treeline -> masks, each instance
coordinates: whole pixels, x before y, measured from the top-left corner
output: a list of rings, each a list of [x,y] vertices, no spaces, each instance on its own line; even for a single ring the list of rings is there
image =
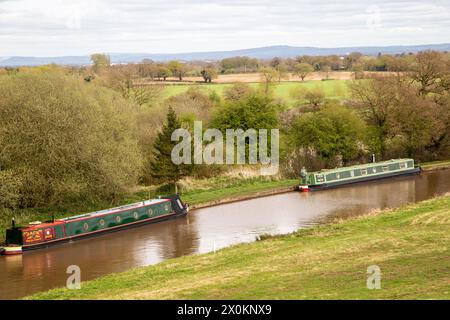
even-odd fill
[[[322,56],[299,56],[295,58],[283,58],[275,57],[272,59],[259,59],[242,56],[227,58],[217,61],[203,62],[205,61],[172,61],[165,63],[145,59],[140,63],[126,65],[130,72],[136,76],[142,78],[149,78],[155,80],[167,80],[170,76],[182,81],[184,77],[193,76],[203,77],[205,82],[210,82],[220,74],[249,73],[259,72],[265,68],[271,68],[283,73],[293,73],[300,76],[302,69],[311,72],[350,71],[358,74],[365,71],[394,72],[398,73],[415,72],[417,67],[417,54],[410,53],[393,55],[389,54],[380,54],[376,56],[369,56],[356,52],[341,56],[336,55]],[[110,65],[108,57],[101,54],[96,54],[92,56],[93,69],[96,69],[98,65]],[[441,53],[448,58],[449,53]]]

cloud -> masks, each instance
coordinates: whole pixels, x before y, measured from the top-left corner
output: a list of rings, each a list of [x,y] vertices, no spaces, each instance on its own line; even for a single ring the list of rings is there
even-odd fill
[[[417,0],[369,0],[356,1],[306,0],[208,0],[127,0],[0,0],[0,56],[17,55],[30,55],[41,56],[86,54],[94,52],[177,52],[213,50],[227,50],[278,44],[327,47],[340,46],[407,44],[450,42],[450,2],[443,0],[435,0],[424,2]]]

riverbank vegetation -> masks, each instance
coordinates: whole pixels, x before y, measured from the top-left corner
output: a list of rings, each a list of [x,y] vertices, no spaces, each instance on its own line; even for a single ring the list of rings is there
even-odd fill
[[[319,226],[300,230],[289,235],[268,237],[261,241],[233,246],[213,253],[188,256],[169,260],[154,266],[143,267],[82,283],[81,290],[56,289],[34,295],[29,299],[250,299],[447,299],[450,294],[448,275],[450,271],[449,255],[450,249],[449,220],[450,194],[398,209],[380,211],[323,226]],[[368,289],[368,269],[371,265],[378,267],[381,272],[380,289]]]
[[[216,66],[218,75],[237,71],[247,64],[255,67],[255,61],[241,58],[214,64],[173,62],[166,64],[144,61],[140,64],[111,65],[107,56],[94,54],[91,67],[64,67],[53,65],[28,68],[8,68],[0,70],[0,213],[2,231],[13,215],[20,224],[32,219],[48,220],[43,217],[51,212],[59,214],[78,213],[125,203],[132,199],[173,192],[173,180],[161,181],[160,172],[153,165],[163,124],[167,123],[168,109],[173,110],[180,127],[193,131],[193,121],[203,121],[203,129],[215,127],[223,131],[227,128],[280,129],[280,172],[266,181],[255,169],[252,176],[236,176],[226,191],[221,183],[210,189],[193,188],[197,181],[226,179],[243,168],[237,165],[196,165],[179,184],[184,197],[195,202],[210,201],[247,188],[252,191],[252,180],[263,185],[296,179],[302,167],[312,170],[370,161],[372,153],[380,160],[399,157],[412,157],[421,162],[450,159],[450,54],[428,51],[414,55],[391,57],[365,57],[353,54],[338,60],[333,57],[304,57],[258,61],[256,69],[265,74],[258,83],[216,84],[186,87],[182,83],[192,70],[206,71],[214,82],[212,68]],[[361,62],[366,65],[362,70],[372,70],[369,61],[384,61],[386,68],[374,68],[391,73],[376,73],[377,77],[347,81],[300,81],[312,73],[345,70],[354,72],[356,79]],[[183,91],[164,96],[165,87],[151,81],[175,76]],[[299,74],[296,82],[282,83],[288,72]],[[209,90],[215,86],[222,86],[221,90]],[[142,193],[142,189],[156,192]],[[152,80],[147,84],[142,78]]]

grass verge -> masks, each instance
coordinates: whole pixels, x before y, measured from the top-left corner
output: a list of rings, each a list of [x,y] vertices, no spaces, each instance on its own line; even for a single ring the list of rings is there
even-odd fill
[[[82,283],[81,290],[56,289],[33,295],[28,299],[450,299],[450,194],[394,210],[388,210],[323,226],[304,229],[286,236],[279,236],[248,244],[243,244],[224,249],[214,253],[188,256],[169,260],[157,265],[133,269],[123,273],[113,274],[91,281]],[[377,265],[382,271],[381,290],[367,290],[367,267]]]
[[[424,171],[429,171],[446,169],[450,169],[450,160],[443,160],[441,161],[428,162],[420,165]]]

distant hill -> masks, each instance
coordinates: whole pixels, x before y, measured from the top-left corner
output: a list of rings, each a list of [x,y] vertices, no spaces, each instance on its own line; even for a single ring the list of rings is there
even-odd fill
[[[379,53],[387,54],[414,53],[425,50],[450,51],[450,43],[442,44],[400,46],[347,47],[333,48],[302,47],[288,46],[272,46],[239,50],[203,52],[155,54],[135,53],[116,53],[110,54],[112,63],[128,63],[139,62],[145,59],[151,59],[155,61],[183,60],[187,61],[200,60],[220,60],[224,58],[236,56],[245,56],[262,59],[269,59],[275,57],[287,58],[302,55],[344,55],[353,52],[358,52],[368,55],[376,55]],[[0,57],[0,66],[32,66],[43,65],[53,63],[63,65],[87,65],[90,63],[89,56],[72,56],[50,57],[32,57],[14,56],[12,57]]]

